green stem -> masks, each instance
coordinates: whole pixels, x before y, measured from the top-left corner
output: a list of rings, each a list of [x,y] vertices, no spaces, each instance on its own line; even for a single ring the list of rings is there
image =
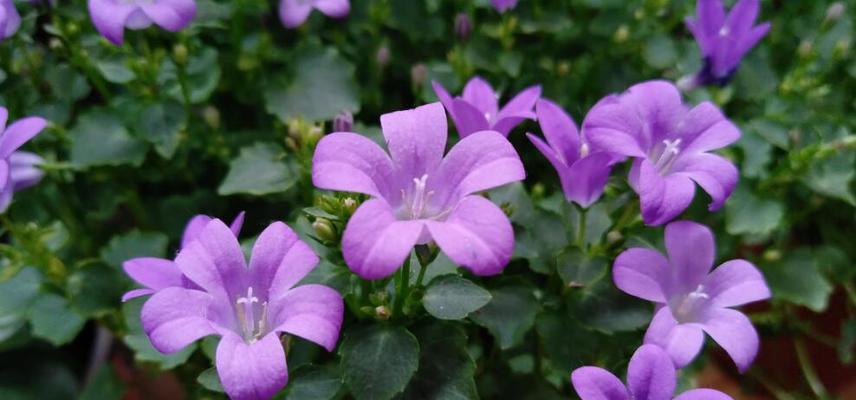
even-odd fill
[[[427,267],[429,265],[421,264],[420,262],[420,270],[417,278],[416,285],[418,287],[422,286],[424,278],[426,273]]]
[[[409,286],[410,258],[411,260],[409,253],[402,267],[396,275],[396,296],[394,301],[393,316],[397,316],[401,314]]]
[[[820,399],[827,398],[827,393],[823,384],[820,380],[811,362],[804,344],[802,340],[796,339],[794,342],[797,356],[805,379],[815,396]]]
[[[576,243],[580,249],[585,250],[585,239],[587,220],[587,209],[583,208],[579,208],[579,223],[577,232]]]

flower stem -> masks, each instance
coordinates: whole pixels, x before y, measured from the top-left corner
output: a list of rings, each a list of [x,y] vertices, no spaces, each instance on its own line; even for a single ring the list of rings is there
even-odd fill
[[[822,399],[827,398],[827,393],[823,384],[820,380],[811,362],[804,344],[802,340],[796,339],[794,343],[797,357],[807,383],[817,398]]]
[[[587,220],[587,209],[580,207],[578,210],[580,216],[579,219],[579,223],[577,231],[576,244],[580,249],[585,250],[585,239]]]
[[[410,259],[411,258],[409,253],[402,267],[396,275],[396,294],[393,309],[393,316],[397,316],[401,314],[406,296],[409,288]]]

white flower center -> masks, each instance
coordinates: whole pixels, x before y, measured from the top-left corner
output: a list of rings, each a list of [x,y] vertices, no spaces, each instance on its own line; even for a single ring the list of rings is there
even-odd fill
[[[709,295],[703,291],[705,290],[704,285],[699,285],[696,290],[685,295],[672,302],[672,311],[675,318],[679,323],[690,322],[696,320],[698,308],[709,299]]]
[[[401,208],[398,213],[398,218],[411,220],[424,219],[440,219],[448,214],[450,210],[439,212],[431,203],[432,198],[435,194],[433,190],[427,190],[427,185],[428,175],[425,174],[419,178],[414,178],[412,188],[409,192],[405,189],[401,190],[403,203]]]
[[[655,151],[651,158],[657,171],[662,175],[667,174],[677,158],[677,157],[680,152],[680,145],[682,140],[680,138],[673,140],[663,140],[663,146],[661,151]]]
[[[258,298],[253,295],[253,287],[248,287],[246,296],[238,298],[236,302],[236,313],[245,341],[252,343],[256,341],[265,334],[265,325],[267,309],[267,302],[260,302]],[[256,317],[258,310],[258,319]]]
[[[718,33],[720,37],[725,37],[729,35],[730,34],[730,30],[725,26],[723,26],[719,31]]]
[[[587,143],[582,143],[580,149],[580,157],[583,158],[587,156],[590,152],[590,149]]]

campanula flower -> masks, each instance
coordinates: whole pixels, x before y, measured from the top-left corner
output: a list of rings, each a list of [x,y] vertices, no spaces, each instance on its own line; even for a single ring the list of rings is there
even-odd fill
[[[518,0],[491,0],[491,3],[495,9],[501,13],[503,13],[508,10],[516,7]]]
[[[248,266],[238,241],[233,232],[220,220],[212,219],[195,239],[180,251],[175,261],[182,274],[200,288],[169,287],[158,291],[144,304],[141,313],[142,325],[153,346],[162,353],[173,353],[203,337],[211,335],[221,336],[216,352],[215,363],[219,378],[226,393],[233,399],[268,399],[285,385],[288,379],[285,353],[280,340],[280,333],[295,335],[318,344],[331,352],[337,343],[343,317],[344,303],[338,292],[326,286],[313,284],[294,286],[318,264],[319,258],[288,226],[280,222],[273,223],[261,233],[252,250],[252,255]]]
[[[20,26],[21,22],[21,18],[14,5],[13,0],[0,0],[0,41],[7,39],[16,33]]]
[[[535,119],[533,108],[541,93],[541,86],[533,86],[526,89],[517,95],[500,110],[498,106],[498,100],[499,96],[487,82],[479,77],[474,77],[466,84],[461,97],[453,97],[436,81],[432,82],[435,93],[448,112],[456,126],[460,136],[464,137],[475,132],[490,130],[496,131],[505,136],[517,125],[526,119]]]
[[[42,162],[41,158],[31,153],[16,151],[22,146],[38,134],[45,128],[47,121],[40,117],[28,117],[17,121],[6,127],[8,116],[8,110],[0,106],[0,213],[5,212],[11,203],[13,197],[13,193],[33,185],[40,180],[43,174],[36,166]]]
[[[738,178],[738,170],[729,160],[708,152],[724,147],[738,140],[741,132],[712,102],[704,102],[691,108],[683,103],[680,92],[673,84],[663,81],[647,81],[633,86],[623,94],[610,96],[602,100],[589,112],[583,125],[586,138],[596,147],[609,152],[634,159],[629,178],[630,185],[639,194],[643,219],[647,225],[661,225],[672,220],[689,206],[695,194],[694,180],[713,198],[708,210],[715,211],[721,207],[735,188]]]
[[[703,67],[695,76],[682,79],[679,85],[683,88],[690,88],[701,85],[725,85],[731,78],[745,55],[768,33],[771,26],[769,22],[758,25],[753,25],[759,13],[759,0],[739,0],[732,8],[727,16],[721,0],[698,0],[695,20],[691,18],[686,18],[686,24],[698,43],[703,60]]]
[[[730,308],[770,298],[770,291],[761,273],[750,263],[744,260],[729,260],[712,271],[715,254],[714,236],[706,226],[688,221],[677,221],[665,227],[665,243],[668,259],[656,250],[645,248],[631,248],[620,254],[614,263],[613,276],[616,286],[628,294],[657,303],[658,308],[645,336],[645,343],[656,344],[667,350],[678,369],[685,366],[697,356],[701,349],[705,332],[724,348],[742,372],[748,368],[757,354],[759,342],[758,335],[749,319],[739,311]]]
[[[155,24],[170,32],[176,32],[187,26],[196,15],[196,5],[194,0],[88,0],[89,13],[95,26],[99,33],[115,45],[122,45],[125,27],[135,30],[143,29]]]
[[[582,400],[671,400],[676,387],[676,371],[668,355],[660,347],[653,345],[643,345],[636,350],[629,363],[626,386],[615,375],[601,368],[587,366],[576,369],[571,376],[572,383],[577,393]],[[694,389],[681,394],[673,400],[733,400],[730,396],[718,391],[710,389]]]
[[[349,0],[281,0],[279,7],[279,17],[286,28],[296,28],[304,23],[311,13],[312,9],[316,9],[326,15],[333,18],[342,18],[348,15],[350,11],[350,4]]]
[[[444,156],[447,137],[447,120],[441,103],[433,103],[410,110],[381,115],[381,125],[389,150],[389,154],[369,139],[356,133],[334,133],[326,136],[318,144],[313,160],[313,183],[323,189],[362,193],[373,198],[361,204],[349,221],[343,234],[342,244],[345,261],[354,272],[366,279],[379,279],[389,276],[399,268],[415,245],[433,241],[456,263],[469,269],[477,275],[490,275],[500,273],[511,257],[514,244],[514,233],[508,218],[500,208],[477,193],[525,178],[525,173],[518,155],[509,141],[498,132],[486,130],[474,133],[462,139]]]
[[[590,146],[580,134],[574,121],[560,106],[546,99],[540,99],[536,105],[536,113],[539,124],[547,142],[530,133],[526,135],[541,153],[549,160],[559,175],[563,191],[567,200],[575,202],[583,207],[587,207],[597,201],[602,194],[608,179],[612,166],[613,156],[608,153],[594,150]]]
[[[189,288],[198,288],[193,282],[186,278],[172,260],[152,257],[140,257],[123,262],[123,268],[127,275],[144,288],[133,289],[122,296],[122,302],[138,297],[152,294],[159,290],[173,286]],[[180,245],[180,249],[187,247],[191,242],[195,241],[205,227],[213,219],[205,215],[197,215],[191,219],[185,227]],[[235,218],[230,227],[236,238],[240,233],[244,220],[244,215],[243,211]]]

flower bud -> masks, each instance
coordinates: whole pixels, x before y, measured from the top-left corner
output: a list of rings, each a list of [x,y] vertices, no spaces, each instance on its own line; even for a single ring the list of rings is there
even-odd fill
[[[782,256],[781,252],[779,250],[775,249],[769,249],[763,253],[762,258],[767,262],[775,262],[781,260]]]
[[[219,110],[215,107],[209,105],[203,109],[202,113],[203,119],[211,128],[216,129],[220,128],[220,120],[221,122]]]
[[[422,63],[418,63],[413,65],[411,69],[411,79],[414,86],[420,86],[426,81],[427,77],[427,69],[426,65]]]
[[[349,214],[353,214],[359,204],[356,200],[350,197],[348,197],[341,201],[344,207],[344,208],[348,213]]]
[[[376,56],[376,61],[379,67],[383,68],[389,64],[391,56],[389,48],[386,46],[381,46],[378,50]]]
[[[613,244],[623,239],[623,236],[621,232],[614,230],[609,232],[608,232],[606,237],[608,245],[609,244]]]
[[[462,12],[457,15],[455,19],[454,26],[454,30],[456,35],[460,40],[464,41],[468,40],[471,34],[473,29],[472,22],[468,14]]]
[[[391,317],[391,312],[388,307],[384,306],[379,306],[375,308],[375,317],[381,320],[387,320]]]
[[[353,130],[354,121],[353,114],[349,111],[346,110],[339,113],[335,118],[333,122],[333,132],[352,132]]]
[[[613,38],[616,43],[622,43],[626,41],[629,37],[629,29],[627,26],[622,24],[615,32]]]
[[[178,43],[173,48],[173,55],[175,63],[179,65],[183,65],[186,64],[188,57],[188,49],[184,44]]]
[[[843,14],[845,10],[845,6],[842,2],[838,1],[830,5],[827,9],[826,13],[825,22],[829,23],[837,21]]]
[[[335,241],[337,238],[335,231],[330,221],[326,219],[322,218],[318,218],[313,222],[312,227],[315,232],[317,237],[323,240],[328,241]]]

